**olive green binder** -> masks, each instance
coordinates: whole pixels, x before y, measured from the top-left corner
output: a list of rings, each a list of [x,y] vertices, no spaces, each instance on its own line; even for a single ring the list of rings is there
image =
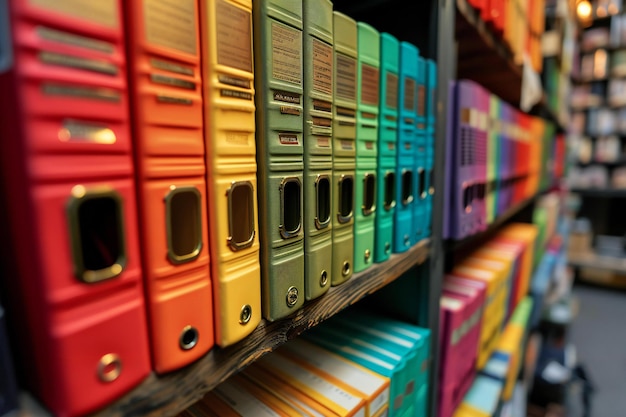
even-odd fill
[[[374,238],[376,207],[376,183],[379,102],[380,37],[377,30],[364,23],[358,22],[357,93],[356,168],[356,208],[354,227],[354,240],[355,244],[354,261],[354,271],[359,272],[371,266],[374,259]]]
[[[303,0],[303,65],[304,87],[304,188],[305,266],[305,294],[307,299],[318,297],[330,288],[332,273],[332,147],[333,67],[333,15],[331,0]]]
[[[254,35],[257,139],[257,151],[259,198],[259,222],[261,249],[262,307],[264,317],[271,321],[289,315],[301,307],[305,299],[304,274],[304,232],[302,219],[303,197],[303,117],[302,98],[303,90],[302,67],[302,2],[298,0],[259,0],[254,3]]]
[[[333,22],[334,38],[334,81],[333,132],[333,209],[332,217],[333,225],[333,245],[331,285],[338,285],[349,279],[353,275],[354,255],[354,200],[356,136],[357,48],[357,22],[342,13],[334,12]]]

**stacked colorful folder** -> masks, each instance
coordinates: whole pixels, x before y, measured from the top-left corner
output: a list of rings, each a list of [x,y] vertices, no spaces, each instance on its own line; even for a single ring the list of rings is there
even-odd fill
[[[414,416],[423,417],[427,416],[430,346],[430,331],[413,325],[357,311],[347,311],[304,334],[305,339],[340,355],[390,379],[389,416]]]

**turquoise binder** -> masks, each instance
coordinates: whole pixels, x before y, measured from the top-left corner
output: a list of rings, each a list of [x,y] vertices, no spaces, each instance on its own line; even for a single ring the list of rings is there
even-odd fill
[[[415,200],[413,185],[415,181],[414,162],[414,155],[416,131],[415,121],[416,117],[417,73],[417,60],[418,50],[414,45],[402,41],[400,45],[399,70],[399,86],[398,103],[399,111],[396,162],[396,199],[397,203],[395,213],[393,251],[399,253],[408,250],[415,241],[412,234],[413,226],[413,207]]]
[[[408,380],[408,371],[406,359],[388,349],[388,344],[368,341],[367,339],[360,338],[349,333],[344,333],[328,326],[323,325],[304,333],[302,337],[361,365],[390,379],[390,390],[389,417],[399,417],[404,414],[409,404],[404,398],[404,394]]]
[[[427,149],[426,114],[426,99],[427,95],[426,80],[426,66],[424,58],[418,55],[417,62],[417,94],[416,117],[416,145],[414,149],[416,180],[414,187],[415,203],[413,207],[413,237],[415,244],[426,237],[426,208],[428,191],[426,175]]]
[[[380,35],[380,102],[378,146],[377,193],[376,204],[378,208],[375,221],[375,239],[374,262],[382,262],[388,259],[392,251],[393,233],[393,224],[395,212],[396,200],[395,186],[396,180],[396,156],[398,109],[398,81],[399,59],[399,41],[387,32]]]

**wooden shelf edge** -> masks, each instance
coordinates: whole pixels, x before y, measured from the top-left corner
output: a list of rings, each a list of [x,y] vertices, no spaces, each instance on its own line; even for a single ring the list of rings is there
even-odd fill
[[[430,240],[426,238],[404,253],[392,255],[388,261],[374,265],[363,272],[355,274],[349,281],[337,287],[333,287],[324,295],[305,304],[303,308],[290,317],[274,322],[262,321],[255,331],[245,339],[232,346],[225,348],[214,348],[203,357],[187,367],[162,376],[151,374],[138,386],[124,396],[93,415],[101,417],[140,415],[145,416],[175,415],[199,400],[209,391],[232,375],[282,344],[388,284],[412,268],[425,262],[430,253]]]
[[[522,210],[537,198],[544,193],[542,191],[538,191],[537,193],[523,200],[507,210],[503,214],[499,216],[484,230],[459,240],[448,240],[446,246],[446,252],[453,252],[466,247],[475,242],[479,242],[482,237],[488,235],[497,229],[516,214]]]

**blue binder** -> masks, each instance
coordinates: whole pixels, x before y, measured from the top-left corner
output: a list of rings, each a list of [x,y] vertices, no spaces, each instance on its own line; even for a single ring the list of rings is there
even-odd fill
[[[398,104],[399,111],[396,162],[396,199],[397,203],[395,213],[393,251],[397,253],[406,251],[414,242],[413,236],[410,232],[413,228],[412,223],[414,196],[413,185],[414,179],[414,154],[416,131],[416,115],[417,63],[418,49],[410,43],[401,42],[400,47],[399,85]]]
[[[377,205],[379,209],[375,221],[375,239],[374,262],[382,262],[388,259],[392,250],[394,216],[396,203],[396,155],[398,108],[398,80],[399,58],[399,41],[387,32],[380,35],[380,101],[379,124],[377,190]]]

